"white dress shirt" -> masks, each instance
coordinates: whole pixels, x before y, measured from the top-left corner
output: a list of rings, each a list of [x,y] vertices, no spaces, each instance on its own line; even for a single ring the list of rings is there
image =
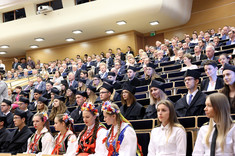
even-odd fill
[[[197,89],[192,93],[191,94],[193,95],[191,101],[192,103],[193,99],[198,91],[198,89]],[[189,99],[190,93],[188,92],[186,96],[186,100],[188,104],[189,103]]]
[[[185,130],[179,127],[174,127],[173,126],[172,131],[168,139],[168,136],[170,129],[169,124],[164,127],[162,124],[160,127],[158,127],[154,128],[151,132],[151,136],[148,148],[148,156],[185,156],[186,154],[186,149],[187,145],[186,140],[186,134]]]
[[[214,134],[214,128],[209,139],[209,148],[206,144],[206,138],[205,138],[209,128],[209,125],[205,125],[201,127],[198,134],[194,149],[193,154],[193,156],[210,156],[210,148],[212,140],[213,132]],[[222,150],[219,144],[217,142],[216,144],[215,155],[218,156],[234,156],[235,154],[235,126],[233,123],[232,127],[227,134],[226,139],[224,146],[224,152],[222,152]]]

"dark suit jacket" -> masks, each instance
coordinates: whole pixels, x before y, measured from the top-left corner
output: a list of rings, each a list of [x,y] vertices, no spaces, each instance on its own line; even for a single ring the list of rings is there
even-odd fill
[[[11,138],[11,133],[6,128],[2,128],[1,130],[0,128],[0,153],[6,152],[6,150],[10,142]]]
[[[155,103],[154,105],[148,105],[148,106],[145,113],[144,118],[145,119],[153,119],[157,118],[157,111],[155,107]]]
[[[108,58],[108,68],[112,67],[112,65],[114,65],[113,59],[112,58]]]
[[[7,128],[14,128],[13,115],[13,113],[9,112],[11,113],[8,113],[6,117],[7,119]]]
[[[19,133],[19,129],[16,129],[16,130],[12,132],[13,137],[12,138],[7,149],[7,152],[9,152],[13,154],[26,152],[27,148],[27,141],[28,139],[32,134],[31,130],[26,126],[22,128],[20,132]]]
[[[138,102],[134,102],[130,107],[125,106],[127,105],[122,105],[120,108],[121,114],[128,120],[132,120],[143,119],[145,112],[145,108],[140,104]]]
[[[72,111],[73,112],[69,115],[74,119],[74,123],[83,123],[83,120],[82,113],[80,105],[79,107]]]
[[[49,74],[55,74],[56,68],[51,69],[50,67],[48,70]]]
[[[207,59],[207,56],[203,54],[200,55],[200,60],[204,60]],[[195,62],[196,60],[196,56],[194,56],[192,62]]]
[[[186,95],[182,98],[178,100],[175,104],[175,109],[177,116],[182,117],[189,116],[193,116],[204,115],[204,111],[205,105],[206,95],[200,91],[198,91],[192,101],[190,105],[189,106],[186,100]]]
[[[43,93],[44,95],[46,88],[46,82],[42,81],[39,85],[39,87],[37,83],[35,86],[35,88],[36,88],[43,91],[42,95]],[[37,86],[38,86],[38,87],[37,88]]]
[[[155,59],[154,64],[157,64],[163,62],[169,61],[169,58],[167,57],[163,57],[161,60]]]
[[[141,85],[141,81],[137,78],[135,77],[131,80],[127,80],[128,83],[131,83],[129,84],[136,87]]]
[[[217,76],[216,82],[215,89],[220,89],[224,87],[224,82],[222,78],[218,77]],[[201,82],[200,88],[201,86],[201,91],[207,91],[207,90],[209,83],[209,78],[205,79]]]
[[[74,80],[72,83],[72,87],[75,88],[79,87],[78,86],[78,82]],[[68,82],[69,87],[70,86],[70,82]]]
[[[29,110],[25,113],[27,113],[27,120],[26,125],[29,126],[33,126],[33,122],[32,119],[34,114],[30,111]]]
[[[30,102],[28,106],[28,109],[31,111],[36,111],[37,110],[37,106],[35,105],[35,101],[31,102]]]
[[[18,63],[14,63],[12,64],[12,68],[17,69],[18,65],[21,65],[19,62]]]

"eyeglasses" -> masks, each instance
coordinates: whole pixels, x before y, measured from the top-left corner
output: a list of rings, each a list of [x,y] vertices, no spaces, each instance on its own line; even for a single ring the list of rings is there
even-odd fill
[[[109,92],[100,92],[98,93],[103,94],[107,93]]]
[[[188,79],[184,79],[184,82],[194,80],[194,78],[186,78]]]
[[[21,119],[21,117],[14,117],[13,120],[17,119]]]
[[[4,107],[8,105],[6,105],[1,105],[1,107]]]

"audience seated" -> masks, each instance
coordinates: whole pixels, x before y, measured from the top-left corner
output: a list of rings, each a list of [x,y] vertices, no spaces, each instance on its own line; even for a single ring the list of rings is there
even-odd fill
[[[74,59],[67,58],[46,63],[41,63],[40,60],[35,64],[31,57],[28,57],[27,62],[24,58],[19,61],[16,57],[10,71],[6,71],[5,80],[10,80],[9,83],[28,78],[28,85],[18,86],[7,90],[7,86],[4,81],[1,81],[1,91],[4,87],[4,95],[0,95],[1,106],[0,117],[0,144],[5,141],[4,150],[0,145],[0,152],[10,152],[12,153],[25,152],[26,148],[25,142],[29,137],[30,132],[25,125],[32,126],[32,117],[34,113],[48,112],[51,126],[56,116],[71,111],[71,116],[76,124],[83,122],[81,106],[84,102],[94,103],[99,112],[100,121],[104,121],[102,109],[102,104],[108,101],[113,102],[120,106],[120,110],[123,116],[132,122],[136,122],[134,126],[138,125],[140,122],[146,124],[144,119],[153,123],[157,117],[157,109],[160,101],[172,99],[175,103],[174,105],[175,111],[178,117],[182,117],[204,115],[204,111],[206,95],[218,90],[227,96],[231,109],[231,113],[235,113],[234,88],[234,68],[231,54],[232,48],[226,45],[234,44],[234,27],[225,26],[222,31],[215,32],[213,28],[206,32],[200,31],[199,36],[195,30],[191,36],[185,33],[185,39],[180,42],[177,36],[165,40],[163,45],[160,41],[156,41],[156,47],[152,46],[146,45],[145,50],[139,49],[139,54],[135,56],[129,45],[125,55],[118,47],[116,53],[109,49],[105,56],[104,51],[99,55],[92,54],[91,56],[85,54],[83,61],[79,55]],[[12,128],[15,126],[19,128],[11,134],[12,140],[1,140],[3,134],[8,133],[4,127]],[[177,86],[183,77],[185,86]],[[20,149],[14,147],[18,141],[22,148]],[[204,68],[197,69],[200,62]],[[199,71],[204,75],[208,77],[200,77]],[[215,47],[220,52],[215,54]],[[187,92],[184,96],[179,93],[184,93]],[[36,79],[36,83],[34,85],[34,79]],[[16,112],[13,119],[14,110]],[[181,90],[185,90],[182,92],[177,92]],[[77,126],[83,126],[82,123]],[[1,79],[5,77],[1,75]],[[199,87],[200,80],[202,81]],[[183,63],[186,65],[184,68]],[[166,85],[167,89],[165,94]]]

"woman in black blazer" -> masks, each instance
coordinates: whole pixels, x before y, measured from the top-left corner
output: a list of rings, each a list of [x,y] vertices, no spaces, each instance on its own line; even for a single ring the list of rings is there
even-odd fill
[[[212,60],[207,60],[204,65],[204,68],[205,72],[208,77],[209,78],[204,79],[201,83],[201,91],[211,91],[220,89],[224,87],[224,83],[222,78],[218,77],[217,76],[217,70],[218,70],[216,61]]]

